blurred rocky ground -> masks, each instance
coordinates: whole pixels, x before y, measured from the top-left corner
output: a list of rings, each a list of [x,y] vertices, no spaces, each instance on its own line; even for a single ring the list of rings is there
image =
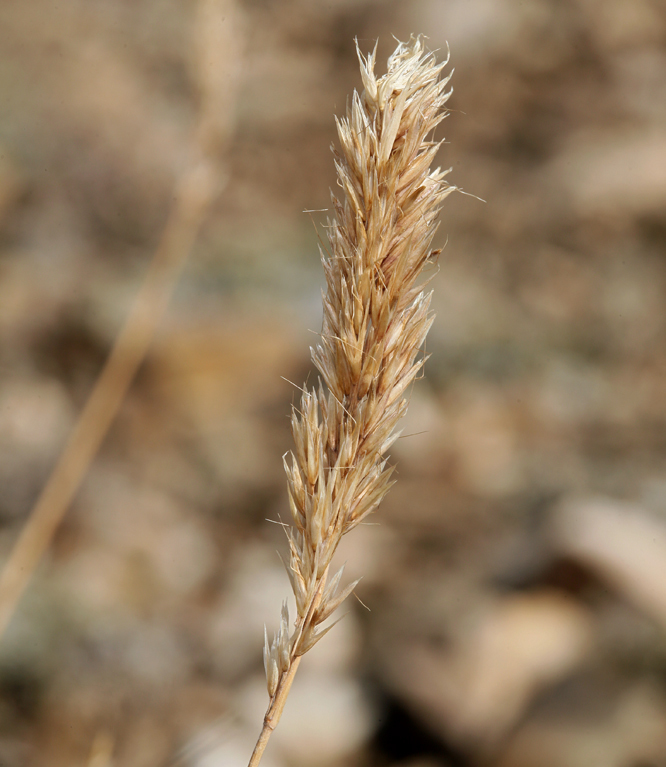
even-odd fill
[[[244,767],[267,704],[261,658],[264,622],[273,630],[289,586],[276,552],[286,548],[277,520],[288,517],[281,457],[291,445],[287,418],[297,383],[314,378],[307,351],[320,322],[318,235],[330,200],[334,120],[359,80],[353,38],[367,51],[378,37],[381,67],[398,39],[422,31],[443,56],[448,42],[456,72],[441,162],[465,193],[448,198],[438,237],[444,251],[432,282],[437,319],[429,336],[425,377],[414,387],[404,435],[392,451],[400,479],[373,522],[350,535],[340,556],[349,579],[364,576],[345,618],[303,663],[286,712],[262,763],[272,767],[665,767],[666,751],[666,8],[662,0],[239,0],[240,85],[231,114],[232,142],[219,167],[229,182],[210,213],[152,351],[0,646],[0,766],[5,767]],[[5,558],[71,429],[136,293],[164,225],[197,115],[195,3],[182,0],[35,0],[0,3],[0,555]]]

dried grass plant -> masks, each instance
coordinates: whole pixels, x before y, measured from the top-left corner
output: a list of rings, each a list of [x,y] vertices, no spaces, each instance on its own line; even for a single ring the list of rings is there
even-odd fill
[[[198,0],[194,27],[193,76],[200,94],[200,107],[189,150],[190,159],[176,184],[173,204],[158,246],[153,256],[135,302],[65,446],[0,572],[0,638],[6,629],[34,571],[42,558],[88,470],[145,356],[211,203],[225,182],[220,161],[225,155],[232,128],[232,115],[241,53],[235,0]]]
[[[430,297],[419,278],[424,267],[439,255],[431,247],[442,202],[454,188],[444,180],[448,171],[430,169],[441,142],[429,138],[446,115],[447,85],[451,75],[440,77],[449,59],[439,64],[420,38],[412,38],[407,44],[400,43],[388,61],[388,72],[378,79],[375,74],[376,49],[365,58],[357,48],[364,91],[354,94],[346,116],[336,121],[341,151],[333,150],[342,200],[333,197],[335,217],[328,225],[329,251],[322,255],[327,287],[323,300],[324,317],[320,343],[310,351],[321,376],[318,387],[303,391],[299,407],[292,410],[292,427],[295,449],[285,464],[293,526],[287,529],[290,552],[287,567],[297,609],[292,631],[285,602],[280,628],[272,642],[265,638],[264,658],[270,701],[249,767],[256,767],[284,708],[300,660],[332,626],[321,626],[354,589],[356,581],[338,592],[342,570],[329,578],[330,565],[341,538],[375,510],[394,482],[385,454],[399,436],[396,425],[407,409],[406,391],[425,363],[420,351],[433,320],[429,309]]]

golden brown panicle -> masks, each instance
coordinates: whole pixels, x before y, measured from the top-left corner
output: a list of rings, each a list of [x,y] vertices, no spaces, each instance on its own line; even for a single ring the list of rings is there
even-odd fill
[[[441,144],[428,138],[444,117],[449,77],[439,78],[449,59],[438,64],[433,54],[426,52],[422,38],[413,38],[406,44],[400,43],[388,61],[388,73],[378,79],[374,73],[376,51],[364,57],[358,52],[364,90],[360,95],[355,92],[346,117],[336,120],[341,150],[333,149],[342,199],[333,198],[335,217],[328,225],[330,252],[322,255],[327,287],[323,299],[324,317],[320,343],[310,352],[323,380],[316,389],[304,390],[299,407],[291,413],[295,450],[285,464],[293,526],[288,532],[290,555],[287,568],[295,598],[296,616],[292,633],[285,603],[280,629],[271,644],[266,636],[264,655],[270,701],[263,730],[249,766],[256,765],[279,718],[301,656],[329,630],[320,626],[352,591],[356,582],[337,593],[342,571],[328,579],[329,566],[342,536],[375,510],[393,483],[385,453],[399,436],[394,427],[407,410],[406,390],[424,364],[419,352],[434,318],[429,312],[430,296],[419,281],[423,267],[438,254],[430,249],[442,200],[454,189],[444,179],[447,172],[429,168]]]

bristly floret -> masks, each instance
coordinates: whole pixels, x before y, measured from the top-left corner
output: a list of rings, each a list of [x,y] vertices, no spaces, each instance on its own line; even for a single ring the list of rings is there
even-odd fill
[[[341,538],[376,508],[394,482],[384,454],[397,438],[396,425],[407,409],[406,390],[424,364],[419,352],[434,318],[429,312],[430,298],[418,281],[424,266],[438,255],[431,247],[441,203],[454,188],[444,180],[448,171],[429,169],[441,144],[428,138],[447,114],[444,107],[452,91],[446,89],[451,75],[439,79],[448,59],[438,64],[419,36],[399,45],[388,61],[387,75],[375,77],[376,49],[365,58],[357,48],[364,91],[354,94],[345,117],[336,120],[340,149],[333,150],[342,200],[333,196],[334,219],[328,225],[330,252],[322,255],[327,287],[323,297],[324,317],[320,343],[310,352],[325,384],[303,392],[299,409],[293,408],[292,425],[295,449],[285,466],[293,525],[288,532],[290,554],[287,568],[295,598],[297,612],[293,634],[289,636],[286,608],[277,638],[264,649],[269,693],[272,699],[292,661],[309,650],[326,631],[321,625],[353,590],[355,583],[337,594],[341,571],[327,583],[329,565]]]

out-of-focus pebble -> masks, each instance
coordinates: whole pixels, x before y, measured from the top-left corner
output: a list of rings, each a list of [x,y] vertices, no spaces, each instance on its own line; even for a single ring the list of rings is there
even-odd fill
[[[497,767],[532,767],[536,762],[542,767],[588,767],[593,764],[608,767],[624,767],[628,765],[659,764],[666,750],[666,700],[661,692],[650,684],[639,683],[632,689],[626,690],[619,700],[606,701],[606,711],[591,711],[574,707],[567,712],[561,712],[558,717],[548,720],[540,717],[528,722],[512,736],[497,763]]]
[[[400,654],[401,662],[391,665],[391,676],[401,694],[438,731],[462,743],[478,747],[495,743],[521,718],[535,694],[566,677],[589,653],[594,635],[594,625],[589,612],[563,593],[544,591],[499,598],[478,610],[478,616],[461,630],[451,647],[440,650],[426,646],[396,646],[395,652]]]
[[[662,209],[666,201],[666,180],[661,170],[666,162],[666,134],[660,129],[655,129],[646,134],[645,130],[623,136],[616,133],[596,135],[580,136],[556,158],[552,169],[553,181],[562,185],[578,214],[584,216],[597,215],[626,216],[655,213]]]
[[[554,518],[552,532],[554,543],[559,550],[591,567],[626,598],[666,628],[666,525],[663,519],[639,506],[609,498],[597,497],[573,499],[563,504]]]

